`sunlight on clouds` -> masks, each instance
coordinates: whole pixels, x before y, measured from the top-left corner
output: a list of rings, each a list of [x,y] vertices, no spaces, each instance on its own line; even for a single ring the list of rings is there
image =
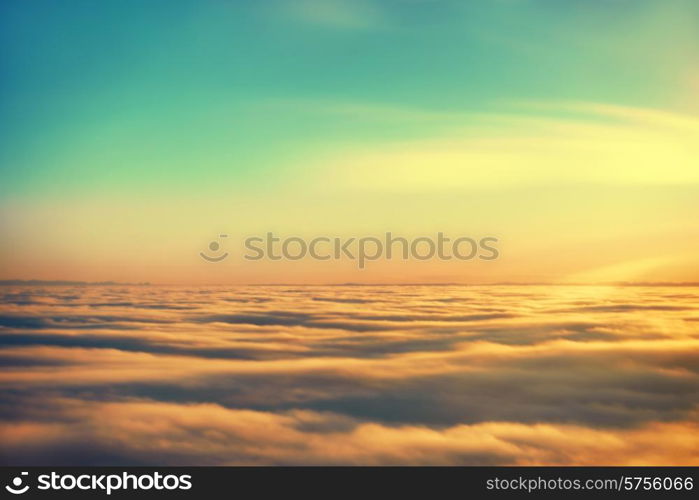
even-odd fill
[[[623,281],[643,281],[648,274],[670,264],[677,262],[679,256],[666,256],[660,257],[648,258],[633,260],[587,270],[575,273],[567,277],[564,281],[574,283],[586,282]]]
[[[696,464],[696,419],[699,406],[699,316],[697,287],[470,286],[146,287],[9,287],[4,290],[0,324],[0,388],[1,463],[18,464],[41,462],[127,464],[579,464]]]
[[[61,424],[18,424],[0,429],[0,434],[8,451],[23,452],[40,442],[59,451],[73,441],[77,451],[91,443],[112,443],[115,456],[175,465],[256,465],[269,464],[442,465],[503,463],[514,465],[552,464],[563,465],[697,465],[696,448],[699,444],[699,429],[695,420],[672,423],[653,423],[634,429],[598,430],[572,425],[535,424],[528,425],[511,422],[490,422],[436,429],[419,426],[388,427],[380,424],[352,421],[335,414],[298,411],[279,413],[228,409],[212,404],[179,405],[146,401],[85,404],[77,400],[56,400],[49,403],[61,409]]]

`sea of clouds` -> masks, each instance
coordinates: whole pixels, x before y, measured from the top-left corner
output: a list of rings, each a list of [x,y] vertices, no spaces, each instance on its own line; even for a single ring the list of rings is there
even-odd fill
[[[411,464],[612,464],[699,465],[699,287],[489,286],[322,286],[177,287],[108,286],[8,286],[0,288],[0,464],[12,465]]]

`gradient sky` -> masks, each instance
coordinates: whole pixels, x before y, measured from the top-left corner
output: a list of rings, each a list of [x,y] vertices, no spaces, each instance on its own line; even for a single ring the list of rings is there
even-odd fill
[[[300,282],[699,281],[699,231],[695,215],[699,206],[699,5],[693,0],[502,0],[486,2],[317,0],[264,2],[222,1],[2,2],[0,14],[0,231],[0,278],[148,281],[169,283]],[[197,254],[220,232],[232,234],[231,241],[272,230],[282,235],[377,235],[389,230],[406,236],[436,233],[498,235],[503,257],[496,263],[379,262],[364,272],[345,262],[247,263],[231,243],[232,257],[217,267],[203,263]]]

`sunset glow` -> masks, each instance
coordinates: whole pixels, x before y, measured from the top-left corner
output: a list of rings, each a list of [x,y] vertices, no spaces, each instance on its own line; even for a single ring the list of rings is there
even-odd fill
[[[0,7],[0,297],[0,462],[5,465],[699,465],[699,3],[693,0],[550,1],[546,0],[436,1],[385,0],[153,1],[50,2],[3,1]],[[476,244],[469,258],[446,257],[430,246],[445,237]],[[335,241],[365,244],[377,256],[357,258]],[[285,254],[272,257],[265,242],[272,236]],[[374,247],[387,236],[399,239],[396,247]]]

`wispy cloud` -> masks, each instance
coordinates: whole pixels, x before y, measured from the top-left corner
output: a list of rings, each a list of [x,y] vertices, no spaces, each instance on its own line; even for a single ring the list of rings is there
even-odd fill
[[[286,7],[287,11],[292,18],[308,23],[330,28],[353,29],[365,29],[374,28],[384,23],[384,17],[376,2],[365,0],[285,0],[282,4]]]
[[[515,187],[557,184],[661,185],[694,184],[699,183],[699,174],[694,166],[699,140],[699,117],[641,108],[622,107],[598,103],[560,103],[537,106],[538,111],[528,113],[446,114],[453,121],[447,129],[441,122],[440,137],[392,143],[322,158],[318,181],[326,186],[331,175],[339,185],[355,190],[406,191],[452,190],[458,188],[478,189],[508,186]],[[396,110],[383,110],[381,117],[397,119],[401,114]],[[405,110],[406,116],[434,120],[429,113],[419,114]],[[372,108],[363,115],[370,119],[376,117],[379,110]]]

